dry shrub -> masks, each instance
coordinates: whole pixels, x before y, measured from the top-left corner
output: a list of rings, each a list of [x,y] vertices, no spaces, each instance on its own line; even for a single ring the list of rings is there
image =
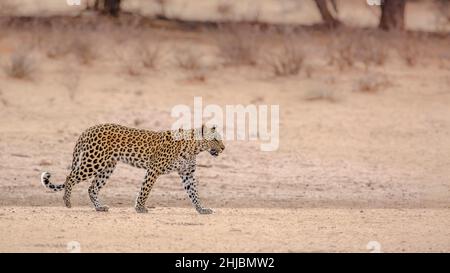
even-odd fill
[[[341,71],[351,67],[358,63],[363,64],[366,70],[371,66],[380,66],[384,65],[388,57],[388,52],[387,48],[384,44],[384,39],[379,35],[374,32],[364,32],[360,31],[355,33],[338,33],[333,37],[332,41],[328,47],[329,60],[329,64],[336,65]]]
[[[146,46],[142,46],[139,50],[139,54],[142,62],[143,67],[147,68],[148,69],[156,69],[158,61],[161,59],[161,51],[159,46],[157,45],[150,45]]]
[[[9,60],[3,67],[4,72],[9,76],[13,78],[22,79],[30,78],[32,73],[35,71],[35,63],[33,59],[32,59],[27,51],[16,51],[11,55]]]
[[[75,67],[69,65],[64,68],[63,69],[62,77],[60,80],[61,84],[66,88],[68,92],[69,98],[71,101],[75,101],[77,91],[80,85],[81,75],[80,77],[80,72],[74,68]]]
[[[133,123],[134,126],[138,127],[147,122],[145,119],[139,118],[134,118]]]
[[[69,54],[70,54],[72,48],[71,47],[71,42],[73,39],[64,34],[62,29],[54,29],[49,33],[47,42],[45,44],[45,52],[46,56],[51,59],[58,59],[64,57]]]
[[[2,3],[0,3],[0,16],[10,16],[14,14],[16,14],[19,9],[19,5],[17,3],[7,2],[2,1]]]
[[[89,41],[89,38],[84,39],[80,39],[76,38],[72,43],[70,47],[70,50],[81,64],[85,65],[89,65],[96,59],[97,55],[94,48],[93,44]]]
[[[142,75],[144,71],[144,67],[141,60],[131,53],[129,53],[120,56],[119,60],[122,64],[123,66],[123,70],[127,75],[135,77],[140,76]]]
[[[377,40],[368,38],[367,40],[363,40],[363,42],[358,45],[357,52],[357,59],[364,64],[366,71],[371,65],[378,66],[383,66],[385,63],[388,56],[387,49],[384,45]]]
[[[122,66],[122,72],[123,72],[130,76],[138,76],[142,75],[144,68],[142,64],[142,62],[137,55],[135,50],[130,50],[126,47],[120,47],[114,51],[115,58]]]
[[[130,76],[137,77],[137,76],[141,76],[143,73],[143,68],[139,63],[132,60],[128,60],[124,65],[125,72]]]
[[[259,28],[255,26],[244,24],[231,24],[229,25],[219,27],[217,38],[217,45],[219,49],[219,53],[227,65],[256,65],[260,49],[259,44],[258,37],[260,34]]]
[[[117,59],[123,64],[123,68],[125,73],[131,76],[139,76],[143,74],[145,69],[152,70],[156,69],[159,61],[161,58],[161,53],[159,45],[148,45],[136,44],[129,47],[122,47],[115,51],[115,55]]]
[[[297,75],[302,68],[304,61],[304,54],[302,49],[294,41],[288,40],[284,40],[282,50],[274,53],[267,57],[266,60],[267,65],[271,68],[272,71],[275,76],[282,76]]]
[[[65,31],[62,27],[51,25],[47,31],[45,31],[46,35],[41,35],[46,37],[42,45],[40,48],[48,58],[53,59],[58,59],[64,57],[70,53],[70,37],[68,37],[68,32],[67,28]],[[43,29],[41,32],[44,33]]]
[[[305,73],[307,78],[312,78],[314,71],[314,67],[311,65],[307,65],[305,68]]]
[[[185,70],[188,74],[188,80],[198,82],[205,82],[206,80],[205,70],[203,65],[201,61],[201,56],[199,52],[194,51],[191,49],[183,49],[178,51],[174,58],[175,58],[175,64],[181,69]]]
[[[9,103],[7,99],[3,97],[3,94],[1,89],[0,92],[0,100],[1,104],[5,107],[8,107],[9,105]]]
[[[400,48],[397,49],[397,51],[400,57],[405,63],[406,65],[411,66],[411,67],[416,65],[418,61],[419,53],[419,52],[412,44],[412,42],[405,44]]]
[[[379,91],[392,85],[385,75],[379,74],[371,74],[361,78],[357,81],[355,91],[357,91],[367,93],[375,93]]]
[[[222,2],[218,4],[217,9],[217,13],[223,18],[228,18],[232,16],[234,11],[234,7],[228,2]]]
[[[202,71],[198,71],[196,72],[191,74],[188,78],[188,79],[190,82],[194,82],[201,83],[206,82],[207,78],[204,72]]]
[[[307,101],[320,101],[337,102],[338,98],[335,93],[328,89],[324,88],[319,88],[315,89],[312,89],[307,91],[304,95],[303,99]]]
[[[178,67],[184,70],[198,70],[201,68],[201,64],[200,59],[201,61],[201,55],[198,53],[190,49],[182,49],[177,52],[175,56],[175,62]]]
[[[165,18],[167,18],[167,8],[169,0],[155,0],[155,1],[159,6],[160,12],[159,10],[160,14],[159,15]]]
[[[65,44],[61,43],[52,43],[54,44],[49,44],[47,48],[46,56],[51,59],[58,59],[67,55],[70,51],[69,47]]]
[[[448,29],[450,25],[450,1],[448,0],[436,0],[435,3],[437,10],[437,12],[435,12],[435,19],[434,17],[435,24],[435,28],[438,32],[442,32],[443,33],[448,32]]]
[[[329,55],[329,64],[338,66],[339,70],[343,70],[350,67],[353,67],[355,59],[354,55],[354,46],[352,42],[347,39],[340,37],[335,37],[328,47],[327,51]]]

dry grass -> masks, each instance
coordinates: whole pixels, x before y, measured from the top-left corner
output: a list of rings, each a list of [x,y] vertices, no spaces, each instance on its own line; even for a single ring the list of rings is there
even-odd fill
[[[305,68],[305,73],[307,78],[312,78],[314,71],[314,67],[310,65],[306,65]]]
[[[297,75],[303,67],[304,59],[304,54],[302,49],[293,41],[288,40],[284,40],[282,50],[278,52],[275,52],[266,57],[266,63],[270,68],[274,76],[284,76]]]
[[[145,119],[139,118],[134,118],[133,123],[134,126],[138,127],[147,122]]]
[[[367,71],[370,66],[383,66],[388,58],[388,52],[387,48],[383,43],[383,39],[380,37],[375,37],[375,33],[358,32],[354,33],[336,33],[327,49],[329,56],[329,65],[336,65],[340,71],[353,67],[357,64],[362,64]]]
[[[19,9],[19,5],[16,4],[18,3],[7,2],[3,2],[3,0],[1,4],[0,2],[0,16],[9,16],[9,15],[17,13],[17,12]]]
[[[71,67],[69,66],[64,69],[64,74],[63,72],[64,77],[61,80],[62,85],[67,89],[69,97],[71,101],[75,101],[76,94],[79,86],[80,84],[80,73]]]
[[[48,46],[47,49],[46,56],[51,59],[58,59],[63,57],[67,55],[70,51],[70,49],[65,45],[60,43],[56,43]]]
[[[234,12],[234,8],[232,4],[226,1],[219,3],[217,7],[217,13],[224,19],[231,19],[232,16]]]
[[[25,51],[17,51],[12,53],[9,60],[3,67],[5,74],[13,78],[21,79],[25,79],[30,78],[36,67],[34,60],[30,57],[29,52]]]
[[[115,59],[118,60],[121,65],[121,72],[133,77],[141,76],[143,74],[144,68],[142,64],[142,60],[140,60],[135,51],[131,51],[126,48],[121,48],[114,51]]]
[[[258,60],[260,49],[258,38],[260,31],[257,27],[249,25],[228,25],[225,27],[220,27],[218,31],[217,40],[217,45],[219,49],[219,55],[227,65],[256,65]]]
[[[365,93],[375,93],[392,85],[385,75],[377,74],[371,74],[361,78],[356,82],[355,91],[357,91]]]
[[[143,46],[139,49],[139,53],[142,63],[143,67],[147,69],[156,69],[157,65],[161,58],[161,50],[159,46],[157,45],[146,45],[148,46]]]
[[[143,73],[142,67],[138,64],[133,62],[128,62],[130,63],[126,63],[124,67],[125,68],[125,72],[130,76],[137,77],[142,75]]]
[[[123,64],[123,71],[128,75],[133,77],[137,77],[142,75],[144,70],[144,68],[142,64],[138,59],[134,58],[128,58],[121,61]]]
[[[96,58],[97,60],[97,55],[95,50],[93,44],[91,43],[89,38],[81,39],[76,38],[72,43],[70,48],[70,52],[72,52],[80,64],[86,65],[90,65]]]
[[[7,99],[3,97],[3,94],[1,89],[0,92],[0,102],[3,106],[4,107],[8,107],[9,105],[9,103]]]
[[[177,51],[176,55],[174,57],[175,63],[177,67],[183,70],[187,73],[187,80],[190,82],[205,82],[207,78],[205,72],[205,68],[202,62],[202,56],[200,52],[194,51],[191,49],[182,49]]]
[[[71,48],[70,44],[72,40],[71,37],[64,33],[64,30],[59,28],[52,28],[48,33],[46,40],[43,47],[41,47],[45,52],[44,54],[51,59],[58,59],[62,58],[66,56],[71,53]]]
[[[205,73],[202,71],[196,71],[195,73],[191,73],[191,75],[186,79],[190,82],[195,83],[203,83],[207,81],[207,77]]]
[[[406,65],[412,67],[416,65],[418,61],[419,56],[419,52],[418,51],[412,44],[413,43],[407,43],[397,49],[397,52]]]
[[[318,89],[313,89],[309,90],[304,94],[303,99],[307,101],[322,101],[333,102],[333,103],[338,101],[338,98],[336,94],[332,91],[326,88],[316,88]]]
[[[450,26],[450,1],[446,0],[436,0],[435,3],[437,7],[438,12],[436,12],[435,17],[435,21],[436,29],[440,32],[446,33],[446,27]]]
[[[329,56],[329,62],[328,60],[329,65],[336,65],[341,71],[354,65],[354,46],[351,42],[340,35],[336,35],[327,47],[327,52]]]
[[[134,77],[142,75],[146,69],[149,70],[156,70],[161,58],[161,51],[159,45],[142,45],[145,43],[142,41],[138,44],[133,44],[130,46],[123,46],[118,48],[114,51],[116,59],[122,64],[123,71],[128,75]]]
[[[370,66],[383,66],[386,62],[388,55],[387,48],[381,43],[380,43],[378,39],[367,39],[358,45],[356,58],[365,66],[366,72]]]
[[[180,49],[182,50],[178,50],[174,57],[175,63],[178,67],[184,70],[192,71],[195,70],[200,70],[202,66],[201,63],[201,56],[199,52],[194,51],[191,49]]]
[[[159,6],[160,12],[159,10],[160,14],[158,15],[165,17],[167,17],[167,8],[169,0],[154,0]]]

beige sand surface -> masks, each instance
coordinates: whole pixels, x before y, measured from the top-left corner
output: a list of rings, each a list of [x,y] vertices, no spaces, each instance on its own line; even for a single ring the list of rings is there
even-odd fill
[[[191,209],[169,207],[152,209],[149,214],[137,214],[131,209],[119,208],[113,209],[108,213],[96,213],[90,208],[83,207],[70,209],[51,207],[1,207],[0,212],[0,244],[3,251],[34,252],[62,252],[73,251],[74,242],[78,242],[81,252],[303,252],[370,252],[374,251],[389,252],[441,252],[450,250],[450,233],[449,228],[450,211],[445,209],[299,209],[239,209],[219,208],[214,215],[199,216]]]

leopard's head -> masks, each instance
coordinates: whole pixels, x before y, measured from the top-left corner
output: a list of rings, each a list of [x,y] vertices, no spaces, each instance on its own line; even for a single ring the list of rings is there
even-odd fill
[[[222,138],[220,134],[217,130],[216,126],[208,127],[204,125],[203,125],[201,129],[202,142],[203,150],[204,150],[208,151],[211,155],[217,157],[218,155],[224,151],[225,147],[222,141]]]

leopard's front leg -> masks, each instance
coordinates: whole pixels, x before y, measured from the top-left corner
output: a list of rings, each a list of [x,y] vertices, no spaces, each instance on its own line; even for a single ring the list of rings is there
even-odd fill
[[[198,182],[195,176],[195,166],[192,165],[180,171],[179,172],[180,178],[181,176],[183,186],[197,212],[201,214],[209,214],[213,213],[213,210],[209,208],[204,208],[201,203],[200,198],[199,199],[197,188]]]

